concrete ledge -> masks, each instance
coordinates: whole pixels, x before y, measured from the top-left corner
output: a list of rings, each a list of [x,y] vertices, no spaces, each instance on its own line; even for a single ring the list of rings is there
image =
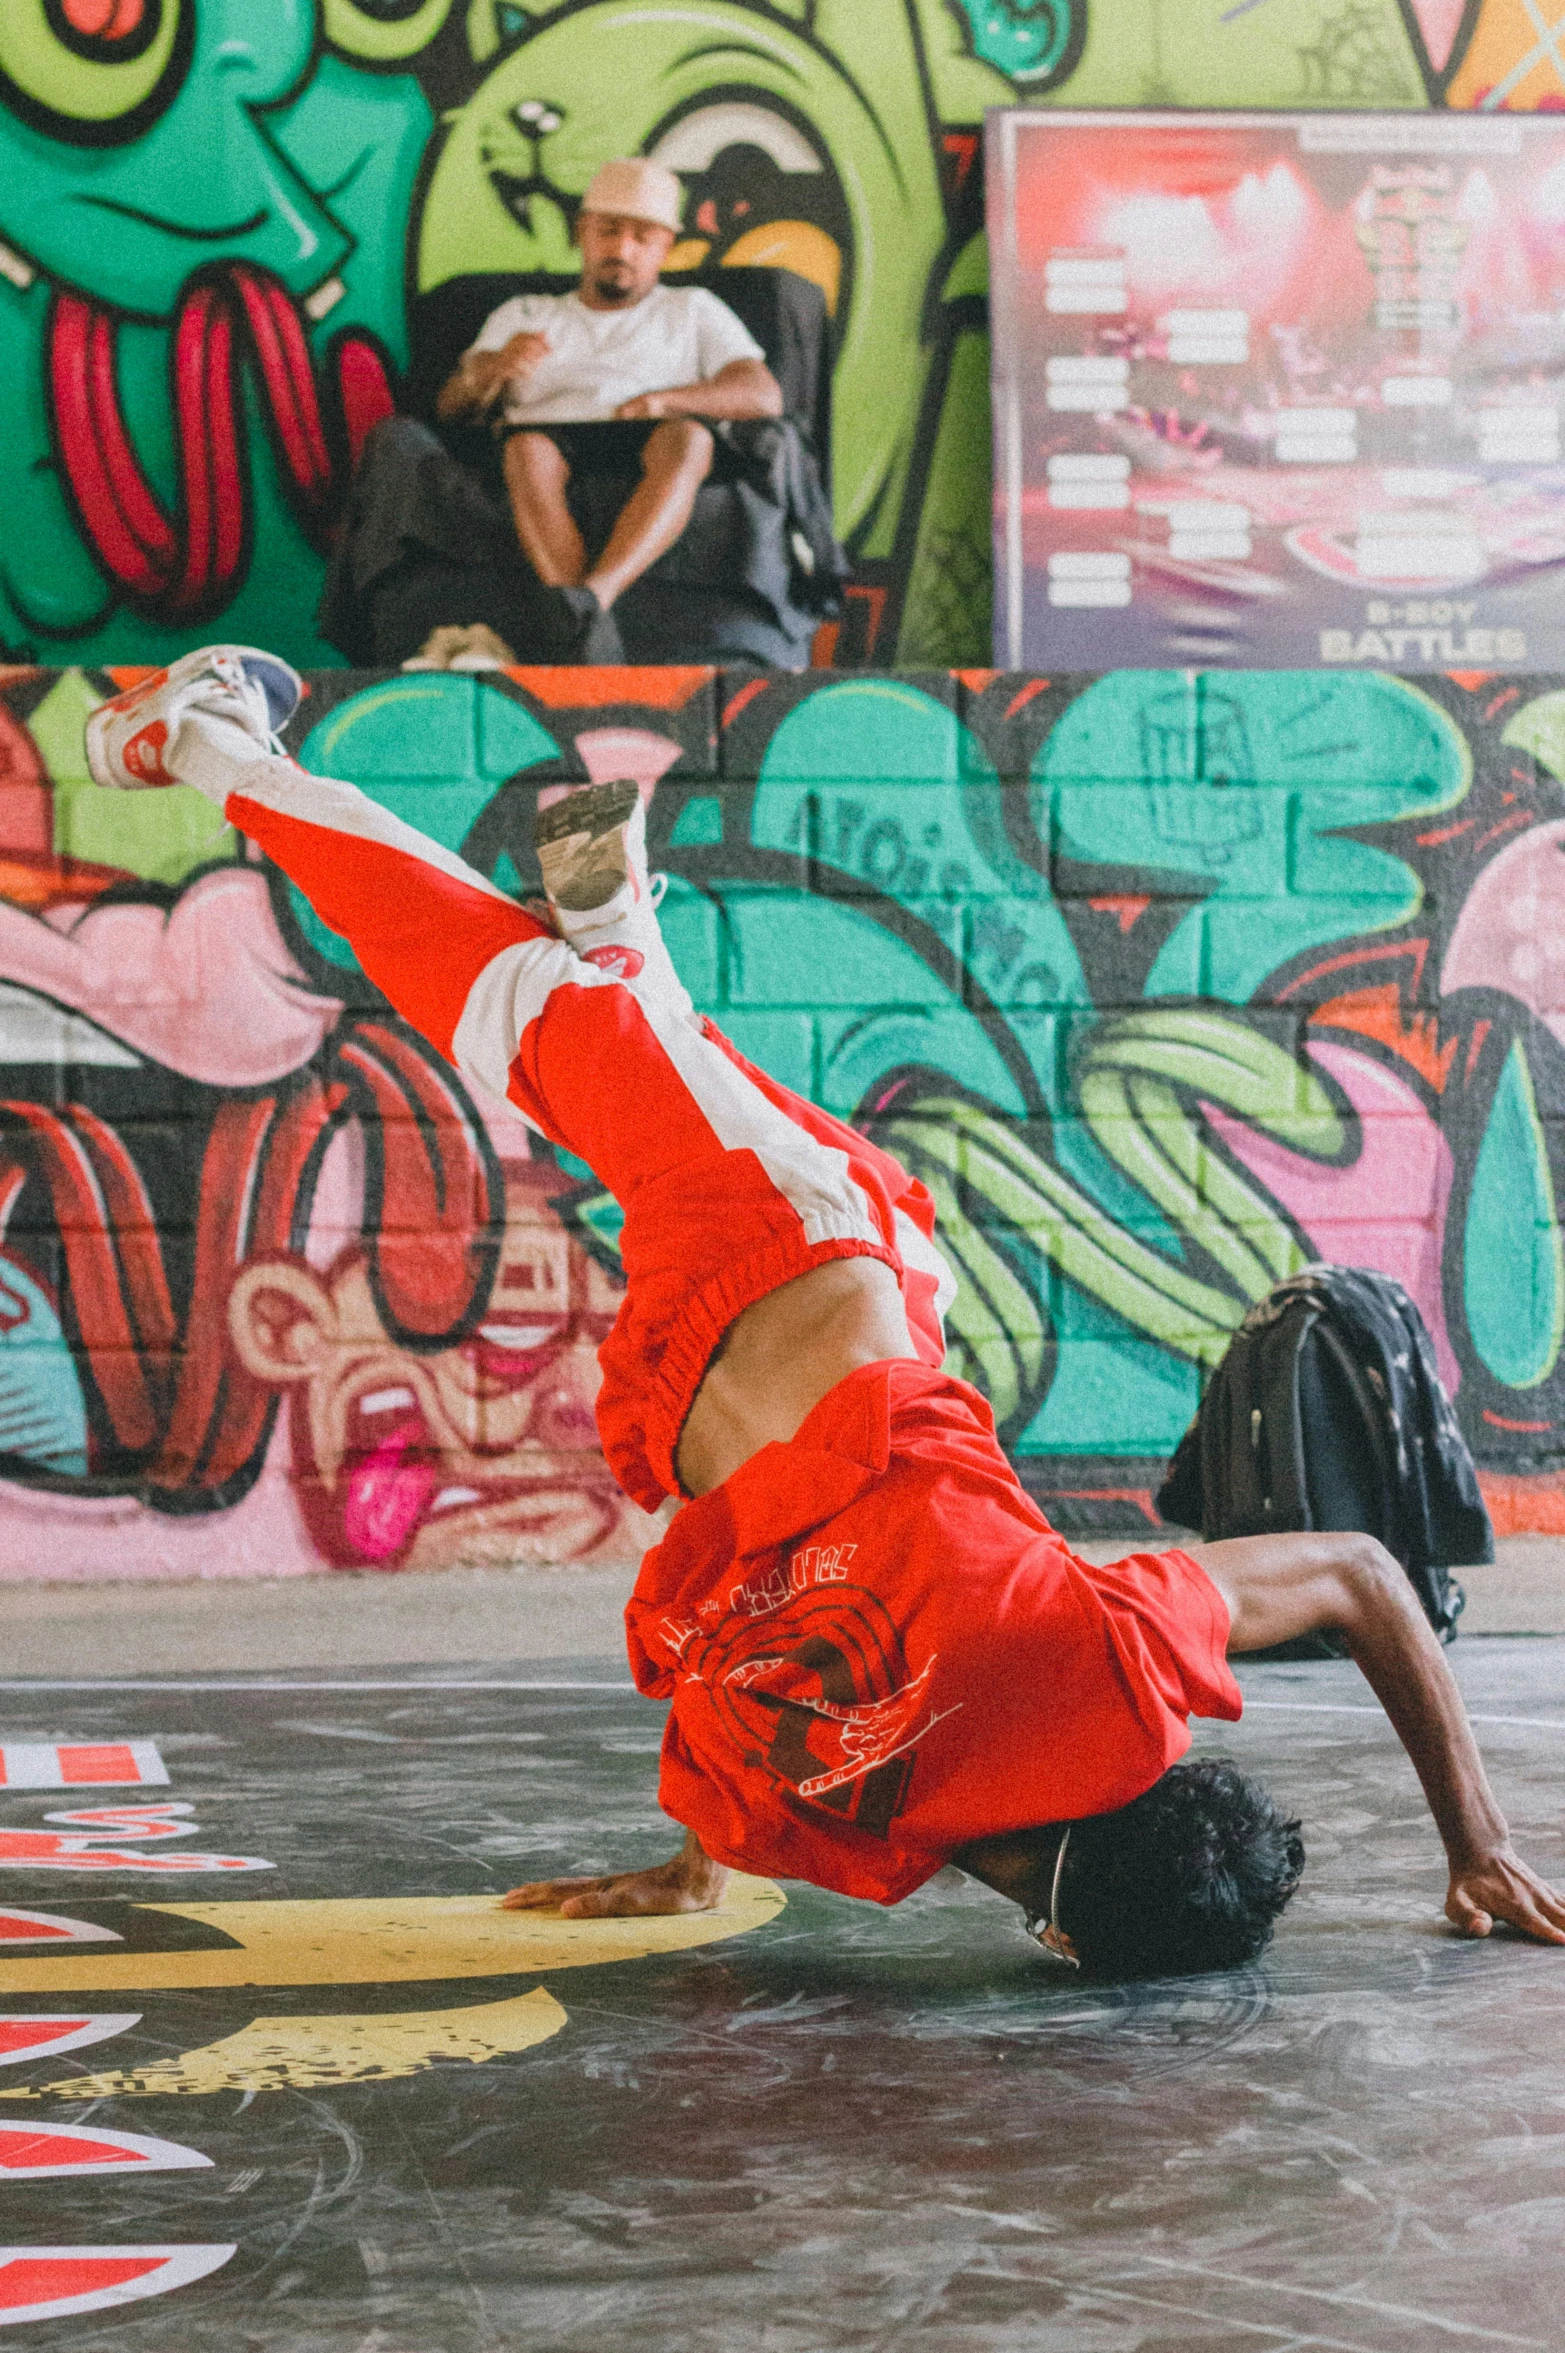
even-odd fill
[[[1499,1540],[1494,1564],[1461,1570],[1457,1575],[1469,1598],[1460,1626],[1464,1635],[1565,1633],[1565,1539],[1542,1536],[1520,1536]]]
[[[1454,1572],[1467,1594],[1467,1606],[1461,1620],[1461,1635],[1565,1633],[1565,1539],[1542,1536],[1499,1538],[1495,1563]],[[1074,1540],[1074,1547],[1083,1558],[1101,1565],[1121,1557],[1134,1547],[1123,1538]],[[1179,1541],[1175,1533],[1148,1538],[1148,1548]]]
[[[622,1612],[636,1572],[626,1569],[483,1569],[401,1574],[343,1573],[269,1580],[0,1587],[0,1650],[6,1675],[109,1677],[166,1673],[503,1663],[568,1655],[624,1659]]]
[[[356,1669],[375,1666],[507,1664],[558,1657],[597,1657],[624,1663],[622,1613],[635,1573],[627,1567],[607,1570],[481,1569],[387,1575],[364,1573],[174,1584],[66,1584],[0,1587],[0,1654],[4,1676],[137,1676],[187,1672]],[[1565,1633],[1565,1539],[1526,1537],[1501,1540],[1494,1565],[1460,1572],[1469,1596],[1462,1636]],[[1134,1547],[1121,1538],[1081,1541],[1077,1548],[1089,1561],[1110,1562]]]

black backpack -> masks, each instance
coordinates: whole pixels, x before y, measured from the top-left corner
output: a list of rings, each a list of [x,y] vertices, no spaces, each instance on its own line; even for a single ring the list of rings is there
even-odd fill
[[[1470,1454],[1439,1376],[1428,1332],[1408,1293],[1389,1277],[1350,1268],[1316,1264],[1283,1281],[1249,1311],[1206,1389],[1198,1414],[1174,1455],[1156,1503],[1166,1519],[1201,1531],[1204,1540],[1293,1531],[1359,1530],[1376,1536],[1406,1569],[1428,1619],[1443,1640],[1451,1641],[1465,1598],[1449,1567],[1493,1560],[1493,1532]],[[1311,1642],[1308,1656],[1335,1647]]]

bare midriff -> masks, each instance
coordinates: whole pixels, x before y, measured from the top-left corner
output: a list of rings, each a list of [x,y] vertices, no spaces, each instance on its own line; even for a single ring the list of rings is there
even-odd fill
[[[822,1398],[850,1373],[874,1362],[915,1358],[897,1275],[882,1261],[859,1257],[828,1261],[756,1301],[735,1320],[710,1364],[682,1429],[675,1465],[685,1493],[699,1497],[720,1484],[767,1443],[789,1441]]]

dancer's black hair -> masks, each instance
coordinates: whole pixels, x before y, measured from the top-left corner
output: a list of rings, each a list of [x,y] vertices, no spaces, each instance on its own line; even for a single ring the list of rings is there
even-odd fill
[[[1206,1758],[1172,1766],[1147,1792],[1117,1811],[1074,1823],[1059,1886],[1057,1921],[1085,1968],[1102,1977],[1144,1977],[1233,1968],[1253,1960],[1267,1947],[1277,1918],[1298,1887],[1305,1859],[1299,1821],[1287,1819],[1270,1795],[1227,1758]]]

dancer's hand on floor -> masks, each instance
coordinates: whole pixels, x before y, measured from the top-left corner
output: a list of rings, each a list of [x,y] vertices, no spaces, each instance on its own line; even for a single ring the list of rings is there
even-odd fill
[[[691,1831],[680,1854],[666,1863],[638,1871],[594,1877],[570,1877],[523,1884],[501,1898],[501,1908],[555,1910],[567,1918],[598,1918],[678,1914],[714,1909],[721,1903],[730,1874],[707,1856]]]
[[[1445,1909],[1448,1920],[1466,1936],[1484,1938],[1497,1922],[1504,1922],[1537,1941],[1565,1945],[1565,1897],[1539,1878],[1507,1844],[1452,1872]]]

